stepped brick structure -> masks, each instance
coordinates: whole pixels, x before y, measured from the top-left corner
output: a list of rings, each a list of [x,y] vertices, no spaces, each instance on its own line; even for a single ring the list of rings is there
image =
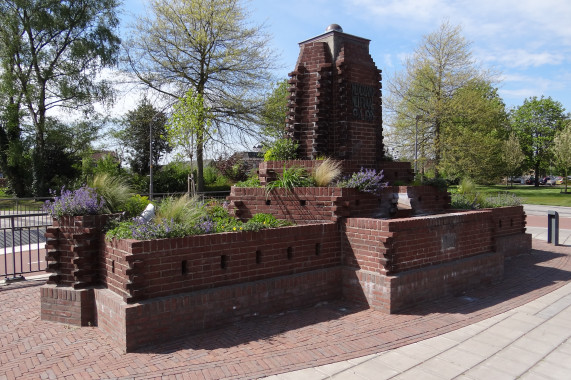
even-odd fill
[[[419,302],[462,293],[465,289],[502,281],[505,259],[531,250],[531,235],[525,233],[526,216],[521,206],[472,211],[450,210],[450,194],[433,186],[397,186],[393,183],[378,194],[363,193],[355,189],[328,187],[278,189],[268,193],[262,188],[233,188],[227,199],[235,215],[245,221],[257,213],[267,213],[295,222],[295,226],[247,232],[232,232],[145,241],[125,240],[104,241],[104,223],[108,216],[79,216],[62,218],[47,230],[48,270],[53,273],[47,284],[41,288],[41,319],[83,326],[96,325],[127,351],[242,319],[314,305],[319,302],[342,298],[388,313],[395,313]],[[339,25],[331,25],[325,34],[301,43],[300,55],[291,77],[290,111],[287,122],[289,132],[300,144],[301,161],[263,162],[259,168],[260,181],[264,184],[275,179],[283,168],[297,165],[312,169],[319,165],[318,157],[326,156],[341,160],[344,173],[353,173],[362,167],[383,170],[388,181],[407,181],[413,178],[410,163],[384,162],[381,110],[381,75],[368,53],[369,40],[343,33]]]
[[[384,174],[388,180],[412,180],[412,172],[409,165],[401,165],[396,172],[393,166],[385,160],[382,129],[381,71],[377,67],[369,53],[369,40],[344,33],[340,25],[332,24],[324,34],[300,43],[300,53],[294,71],[290,73],[290,82],[289,112],[287,116],[286,125],[289,136],[300,144],[299,157],[303,160],[314,160],[324,156],[343,161],[343,169],[346,174],[357,171],[362,167],[382,170],[387,165],[391,165],[391,170]]]

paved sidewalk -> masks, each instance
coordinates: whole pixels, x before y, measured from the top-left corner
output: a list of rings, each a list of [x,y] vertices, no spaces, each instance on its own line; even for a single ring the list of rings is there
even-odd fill
[[[450,379],[567,379],[571,378],[571,283],[551,293],[520,307],[460,329],[432,338],[396,349],[355,359],[274,376],[266,378],[275,380],[336,379],[409,379],[413,380]]]

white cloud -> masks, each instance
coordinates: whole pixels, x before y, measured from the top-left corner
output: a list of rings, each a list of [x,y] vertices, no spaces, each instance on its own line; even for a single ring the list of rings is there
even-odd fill
[[[487,55],[481,57],[483,61],[487,62],[496,63],[494,62],[500,63],[508,67],[520,68],[537,67],[547,65],[560,65],[566,61],[565,55],[561,53],[552,53],[547,51],[533,52],[522,49],[506,49],[499,51],[487,52]]]

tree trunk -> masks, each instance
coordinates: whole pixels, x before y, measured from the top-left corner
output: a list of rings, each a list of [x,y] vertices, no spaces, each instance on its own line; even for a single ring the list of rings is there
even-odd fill
[[[199,192],[203,192],[204,190],[203,159],[203,153],[204,145],[201,137],[199,137],[197,143],[196,157],[197,159],[197,191]]]

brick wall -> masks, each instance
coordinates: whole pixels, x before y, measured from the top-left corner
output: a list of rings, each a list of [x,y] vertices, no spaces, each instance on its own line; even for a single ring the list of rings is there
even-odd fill
[[[222,233],[181,238],[146,241],[123,240],[107,242],[102,255],[102,274],[103,284],[122,297],[124,301],[130,303],[146,299],[259,280],[338,266],[341,254],[339,234],[337,224],[324,224],[295,226],[249,232]]]
[[[531,236],[525,233],[525,214],[521,206],[420,217],[384,220],[363,218],[349,218],[344,221],[343,248],[343,293],[346,297],[386,312],[394,312],[420,301],[433,299],[449,294],[457,294],[464,290],[478,285],[501,281],[503,274],[504,257],[528,252],[531,248]]]
[[[236,216],[244,220],[250,219],[255,213],[270,213],[281,219],[286,219],[299,223],[311,221],[336,221],[343,217],[389,217],[393,215],[391,210],[395,205],[395,198],[399,193],[405,195],[410,201],[414,213],[440,213],[445,211],[449,204],[450,195],[431,186],[418,186],[414,187],[398,186],[390,186],[382,190],[381,196],[361,192],[355,189],[330,187],[320,187],[296,188],[291,190],[277,189],[267,194],[264,188],[246,188],[232,187],[228,200],[235,211]]]
[[[45,285],[41,290],[41,319],[79,325],[96,324],[128,350],[190,332],[262,313],[272,313],[341,297],[368,305],[388,313],[400,310],[420,301],[458,293],[468,288],[501,280],[505,255],[524,252],[532,248],[529,236],[521,232],[526,223],[522,207],[514,207],[400,219],[344,218],[341,223],[310,224],[251,232],[239,232],[147,241],[124,240],[105,242],[101,233],[96,243],[91,234],[80,233],[99,223],[72,220],[74,245],[68,244],[71,232],[58,225],[62,233],[52,231],[52,239],[61,238],[61,242],[51,242],[52,246],[71,251],[54,256],[65,261],[74,256],[77,247],[99,244],[98,261],[90,268],[89,278],[98,280],[86,289],[74,289],[75,282]],[[75,278],[75,265],[57,265],[60,278]],[[358,199],[345,198],[343,208],[351,208]],[[346,189],[330,189],[337,192]]]
[[[126,351],[132,351],[145,345],[162,342],[208,328],[218,326],[245,318],[254,318],[259,315],[275,313],[302,307],[312,306],[319,302],[341,298],[341,268],[337,266],[323,269],[249,282],[158,298],[148,301],[126,305],[118,295],[107,289],[96,289],[98,326],[111,336]]]
[[[100,243],[101,230],[111,215],[87,215],[85,216],[65,216],[53,221],[53,225],[46,228],[46,255],[47,267],[46,271],[52,273],[49,278],[48,283],[63,286],[71,286],[76,289],[88,287],[98,283],[97,274],[97,259]]]
[[[96,325],[95,314],[95,305],[93,289],[74,289],[70,287],[59,287],[49,284],[40,287],[41,310],[40,317],[45,320],[80,326],[91,326]]]
[[[379,161],[375,164],[366,166],[360,162],[355,160],[344,160],[342,163],[342,176],[345,177],[361,170],[361,168],[370,169],[374,169],[378,171],[383,171],[384,181],[388,181],[390,186],[396,181],[408,183],[413,181],[414,176],[410,162],[399,162]],[[297,167],[304,167],[310,173],[323,162],[319,160],[290,160],[286,161],[267,161],[259,164],[258,173],[261,184],[264,185],[274,180],[283,173],[284,168]]]

